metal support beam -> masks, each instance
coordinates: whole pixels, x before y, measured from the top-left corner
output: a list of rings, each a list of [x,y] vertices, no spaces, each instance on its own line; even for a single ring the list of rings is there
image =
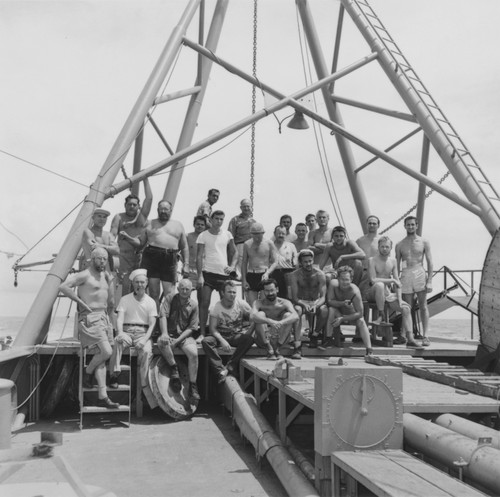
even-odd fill
[[[395,88],[412,113],[416,116],[417,120],[468,200],[478,208],[477,214],[490,233],[494,234],[500,225],[500,216],[488,198],[479,186],[477,181],[466,167],[460,154],[453,146],[441,126],[419,94],[407,78],[406,73],[399,65],[365,18],[357,0],[341,0],[342,4],[358,29],[373,51],[379,55],[378,61]]]
[[[201,90],[201,86],[194,86],[194,87],[170,93],[159,97],[154,100],[154,105],[158,105],[167,102],[196,94]]]
[[[134,152],[133,170],[133,174],[137,173],[141,170],[142,156],[143,147],[144,131],[144,127],[142,127],[135,141]],[[132,194],[139,196],[139,184],[137,183],[132,185]]]
[[[397,111],[387,109],[377,106],[342,97],[332,93],[331,97],[334,102],[342,103],[348,105],[385,115],[407,121],[416,123],[417,121],[413,115]]]
[[[423,231],[424,214],[425,206],[425,202],[428,195],[426,195],[426,186],[420,182],[418,191],[417,208],[417,217],[416,215],[418,221],[417,234],[421,236]],[[429,161],[430,143],[428,138],[424,134],[422,146],[421,165],[420,170],[422,174],[426,176],[428,175]]]
[[[211,60],[204,58],[201,62],[201,74],[199,73],[197,82],[201,87],[200,91],[191,97],[176,151],[179,151],[184,149],[192,143],[193,138],[197,123],[208,84],[211,70],[213,64]],[[219,41],[228,5],[228,0],[218,0],[213,16],[212,21],[208,35],[206,45],[209,50],[215,51]],[[178,192],[184,170],[185,159],[172,166],[163,198],[169,201],[174,205]],[[202,32],[198,35],[202,38]]]
[[[350,144],[341,134],[335,134],[336,140],[349,184],[354,202],[356,207],[361,228],[365,227],[367,217],[371,213],[368,204],[361,181],[360,177],[355,174],[355,169],[356,165]],[[317,34],[307,0],[296,0],[296,2],[310,50],[314,65],[319,79],[326,77],[328,73],[320,42]],[[343,120],[340,112],[332,100],[328,88],[322,88],[323,97],[330,119],[341,126],[343,126]]]
[[[181,42],[201,0],[190,0],[179,22],[173,31],[140,95],[131,111],[100,172],[90,190],[79,213],[70,230],[26,317],[14,342],[14,346],[24,346],[39,343],[43,340],[42,326],[47,317],[58,294],[59,285],[66,277],[74,262],[81,245],[83,232],[88,225],[95,207],[101,206],[112,183],[116,177],[125,158],[132,144],[139,134],[142,128],[146,114],[151,107],[181,47]]]

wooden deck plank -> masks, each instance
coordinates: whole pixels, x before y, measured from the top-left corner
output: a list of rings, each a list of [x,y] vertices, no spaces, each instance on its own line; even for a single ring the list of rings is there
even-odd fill
[[[406,496],[461,497],[477,497],[486,495],[473,488],[400,450],[391,451],[339,452],[332,453],[332,463],[344,470],[372,492],[379,496],[394,497]]]
[[[478,395],[446,385],[403,373],[403,412],[420,413],[483,413],[498,412],[500,402],[490,398]],[[243,360],[244,368],[252,371],[261,378],[266,379],[274,386],[283,390],[292,398],[314,410],[314,379],[307,376],[303,382],[285,384],[272,376],[274,363],[261,359],[248,358]],[[302,374],[312,375],[317,366],[329,363],[323,359],[305,359],[301,361],[294,361],[294,365],[300,365]],[[349,364],[355,363],[361,368],[371,366],[363,360],[353,358]]]

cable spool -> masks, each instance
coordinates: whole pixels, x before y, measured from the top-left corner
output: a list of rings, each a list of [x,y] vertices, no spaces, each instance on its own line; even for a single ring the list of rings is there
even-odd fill
[[[479,295],[479,319],[480,343],[490,352],[496,351],[500,344],[500,229],[495,233],[488,249],[483,267]]]

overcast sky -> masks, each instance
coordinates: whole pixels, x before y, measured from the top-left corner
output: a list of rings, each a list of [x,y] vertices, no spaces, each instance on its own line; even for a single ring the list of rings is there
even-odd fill
[[[0,100],[0,160],[3,188],[0,213],[0,251],[22,254],[37,243],[79,203],[94,180],[182,10],[187,1],[38,1],[0,1],[0,59],[3,67]],[[500,3],[496,0],[411,0],[372,0],[373,6],[410,62],[467,144],[491,181],[500,189],[500,169],[497,165],[500,112],[500,66],[497,48],[500,44]],[[331,212],[332,224],[337,224],[326,188],[314,131],[298,132],[284,126],[280,134],[276,119],[271,117],[257,125],[255,217],[270,231],[284,212],[292,214],[295,223],[321,207]],[[239,200],[249,195],[250,136],[247,132],[231,143],[227,140],[190,160],[205,158],[186,168],[174,214],[190,231],[193,214],[211,186],[221,188],[220,206],[229,217],[238,213]],[[259,0],[258,77],[287,95],[305,86],[294,0]],[[491,236],[476,217],[435,194],[428,201],[424,233],[433,247],[435,267],[481,268]],[[251,113],[250,87],[219,69],[214,70],[194,141]],[[378,160],[362,173],[371,211],[381,217],[383,227],[392,223],[416,202],[416,185]],[[252,1],[231,1],[218,53],[234,64],[251,72]],[[338,94],[405,111],[375,63],[338,83]],[[11,267],[15,259],[0,253],[0,315],[23,315],[27,310],[44,273],[21,273],[19,287],[14,290]],[[343,112],[346,127],[383,149],[414,127],[346,108]],[[322,132],[344,222],[355,239],[362,233],[332,136]],[[311,0],[327,62],[330,67],[338,2],[322,0]],[[42,261],[57,252],[74,216],[72,214],[31,252],[22,262]],[[178,139],[180,110],[184,100],[157,108],[154,115],[173,149]],[[370,54],[366,45],[350,22],[346,23],[339,68]],[[190,86],[195,82],[188,49],[183,49],[166,93]],[[150,128],[146,131],[144,167],[159,160],[167,154]],[[395,154],[408,165],[419,168],[420,137]],[[167,174],[153,178],[155,201],[163,195]],[[73,180],[58,178],[2,152],[18,156]],[[434,157],[428,175],[438,180],[446,171]],[[121,210],[125,192],[104,205],[114,213]],[[396,241],[405,236],[401,224],[387,233]],[[360,164],[371,156],[354,147],[355,158]],[[285,108],[276,117],[281,120],[291,112]],[[259,94],[257,109],[267,104]],[[443,185],[457,190],[450,178]],[[208,13],[215,2],[207,1]],[[326,112],[319,101],[318,112]],[[130,173],[130,157],[125,164]]]

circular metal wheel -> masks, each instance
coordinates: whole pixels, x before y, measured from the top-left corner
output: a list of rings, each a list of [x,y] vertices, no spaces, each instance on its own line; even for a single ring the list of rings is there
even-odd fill
[[[483,268],[479,296],[479,318],[480,340],[481,344],[492,353],[498,348],[500,341],[500,230],[497,230],[488,249]]]
[[[181,392],[175,393],[170,386],[170,368],[162,356],[155,356],[151,362],[149,369],[149,379],[151,388],[156,399],[161,409],[171,417],[178,420],[185,419],[193,415],[197,408],[197,403],[191,404],[188,399],[189,389],[189,380],[187,366],[181,361],[177,361],[182,387]]]

